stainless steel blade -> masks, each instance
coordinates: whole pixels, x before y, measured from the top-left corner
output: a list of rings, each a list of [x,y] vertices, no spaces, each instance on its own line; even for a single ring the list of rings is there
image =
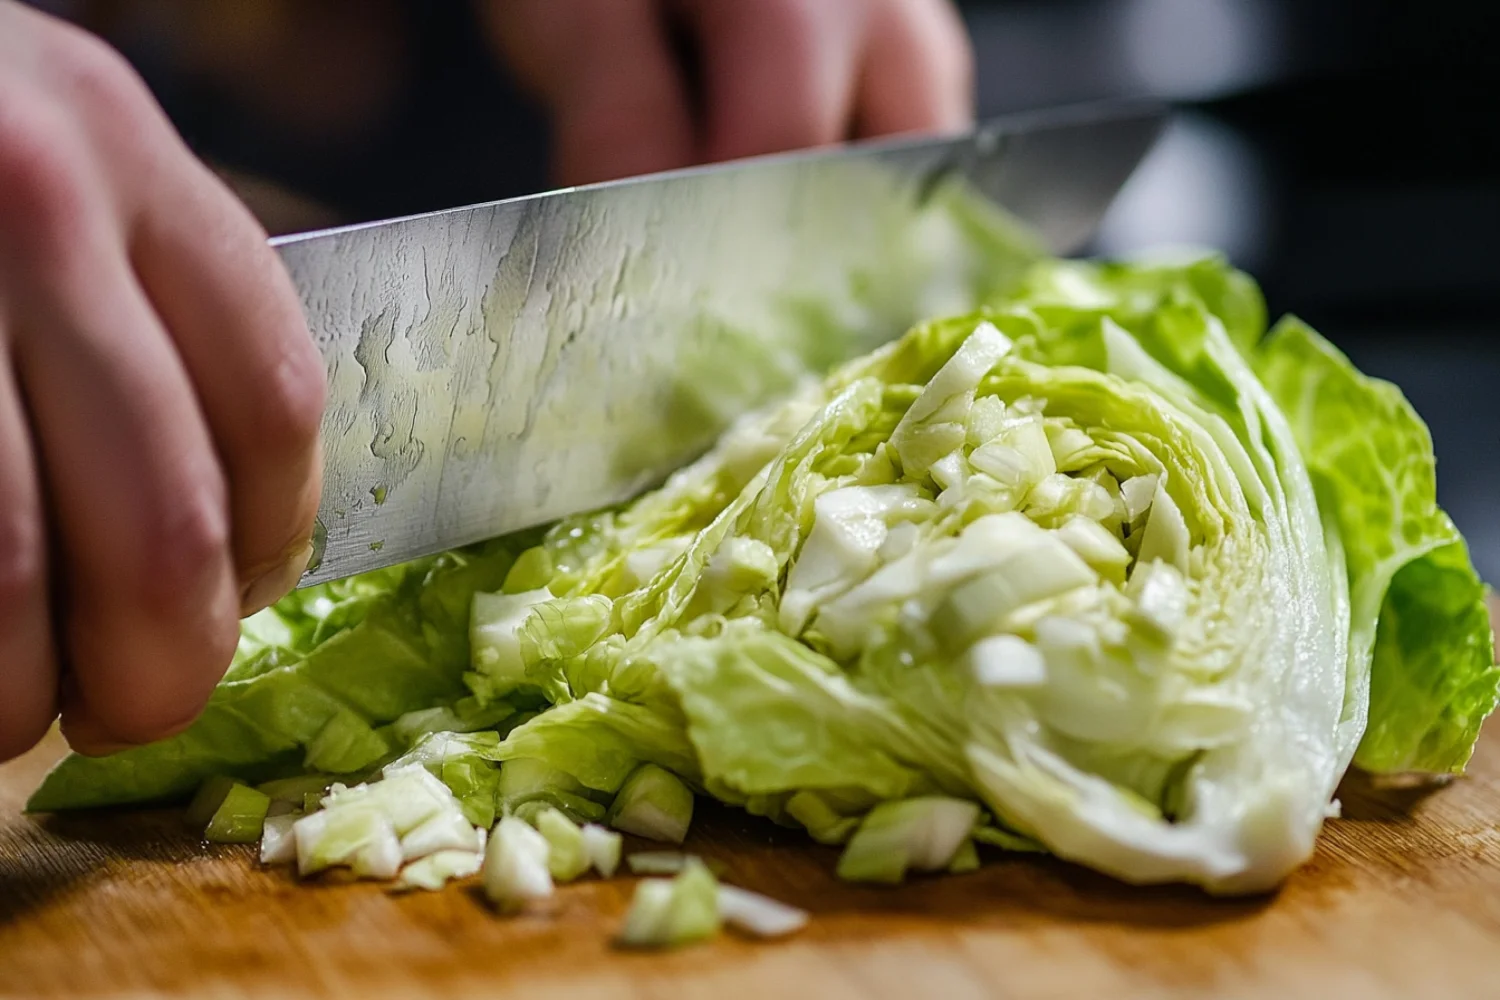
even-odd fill
[[[872,143],[679,172],[277,240],[328,366],[330,393],[324,422],[325,484],[319,519],[320,552],[302,585],[351,575],[625,500],[702,452],[733,417],[788,390],[799,377],[891,339],[921,317],[972,306],[1000,265],[995,234],[969,200],[975,191],[1033,227],[1054,254],[1078,249],[1154,139],[1164,116],[1156,107],[1111,105],[1005,118],[958,137]]]

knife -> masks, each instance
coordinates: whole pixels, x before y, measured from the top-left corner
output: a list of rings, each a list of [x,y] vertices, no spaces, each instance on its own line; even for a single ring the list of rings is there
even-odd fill
[[[1004,117],[957,136],[877,141],[697,168],[273,240],[297,287],[327,368],[329,391],[323,426],[325,479],[312,560],[302,586],[368,571],[625,501],[703,452],[736,416],[787,393],[799,380],[892,339],[921,318],[968,309],[1024,256],[1024,239],[983,206],[1000,205],[1058,255],[1078,250],[1159,132],[1165,113],[1153,104],[1111,104]]]

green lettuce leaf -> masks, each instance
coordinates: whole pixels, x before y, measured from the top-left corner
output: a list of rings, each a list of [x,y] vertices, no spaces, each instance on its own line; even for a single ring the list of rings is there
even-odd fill
[[[1429,430],[1395,385],[1362,375],[1345,356],[1305,324],[1291,317],[1278,325],[1255,353],[1256,369],[1291,421],[1325,508],[1330,511],[1345,553],[1353,611],[1351,657],[1374,660],[1370,673],[1368,727],[1354,759],[1359,766],[1374,772],[1460,772],[1470,757],[1482,722],[1494,710],[1500,685],[1484,588],[1471,565],[1462,537],[1436,501],[1435,461]]]

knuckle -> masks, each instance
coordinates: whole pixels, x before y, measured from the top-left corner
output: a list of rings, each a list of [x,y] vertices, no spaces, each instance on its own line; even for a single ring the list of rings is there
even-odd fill
[[[187,605],[204,602],[215,572],[226,565],[230,533],[222,479],[176,490],[165,490],[152,506],[137,544],[142,564],[136,578],[139,583],[139,598],[147,613],[174,615]]]
[[[0,233],[16,234],[32,242],[53,242],[62,247],[77,233],[86,205],[86,187],[81,181],[75,150],[77,143],[63,121],[37,109],[12,106],[0,108],[0,193]]]
[[[49,61],[56,86],[73,100],[77,107],[115,123],[122,117],[132,121],[151,105],[148,88],[126,58],[98,36],[82,31],[68,31],[57,38]]]
[[[297,454],[309,450],[317,439],[322,421],[326,390],[324,370],[321,359],[309,341],[306,346],[300,344],[281,353],[252,397],[255,440],[277,454]]]

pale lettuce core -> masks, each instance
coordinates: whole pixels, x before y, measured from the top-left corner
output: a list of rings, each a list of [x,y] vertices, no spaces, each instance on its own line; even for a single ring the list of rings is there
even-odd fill
[[[69,757],[33,796],[32,809],[60,809],[185,795],[214,774],[261,781],[312,771],[367,779],[394,765],[411,785],[433,777],[452,791],[426,857],[454,849],[459,829],[511,823],[488,843],[491,893],[506,906],[549,892],[552,879],[619,860],[594,823],[620,817],[670,841],[685,834],[696,791],[849,847],[845,866],[873,879],[976,864],[975,844],[1051,852],[1134,883],[1192,882],[1222,893],[1270,888],[1308,858],[1344,771],[1460,772],[1496,699],[1497,676],[1483,588],[1451,523],[1436,504],[1431,438],[1394,386],[1365,377],[1309,327],[1288,319],[1268,334],[1258,289],[1217,258],[1175,264],[1036,263],[1024,281],[975,314],[934,321],[735,426],[710,453],[634,503],[531,534],[300,592],[247,623],[239,655],[200,722],[172,740],[100,760]],[[309,865],[391,871],[418,830],[409,817],[353,799],[296,821],[296,849]],[[677,928],[664,883],[632,919],[642,942],[695,936],[718,920],[693,894],[693,920]],[[273,854],[287,854],[286,821],[276,822]]]

